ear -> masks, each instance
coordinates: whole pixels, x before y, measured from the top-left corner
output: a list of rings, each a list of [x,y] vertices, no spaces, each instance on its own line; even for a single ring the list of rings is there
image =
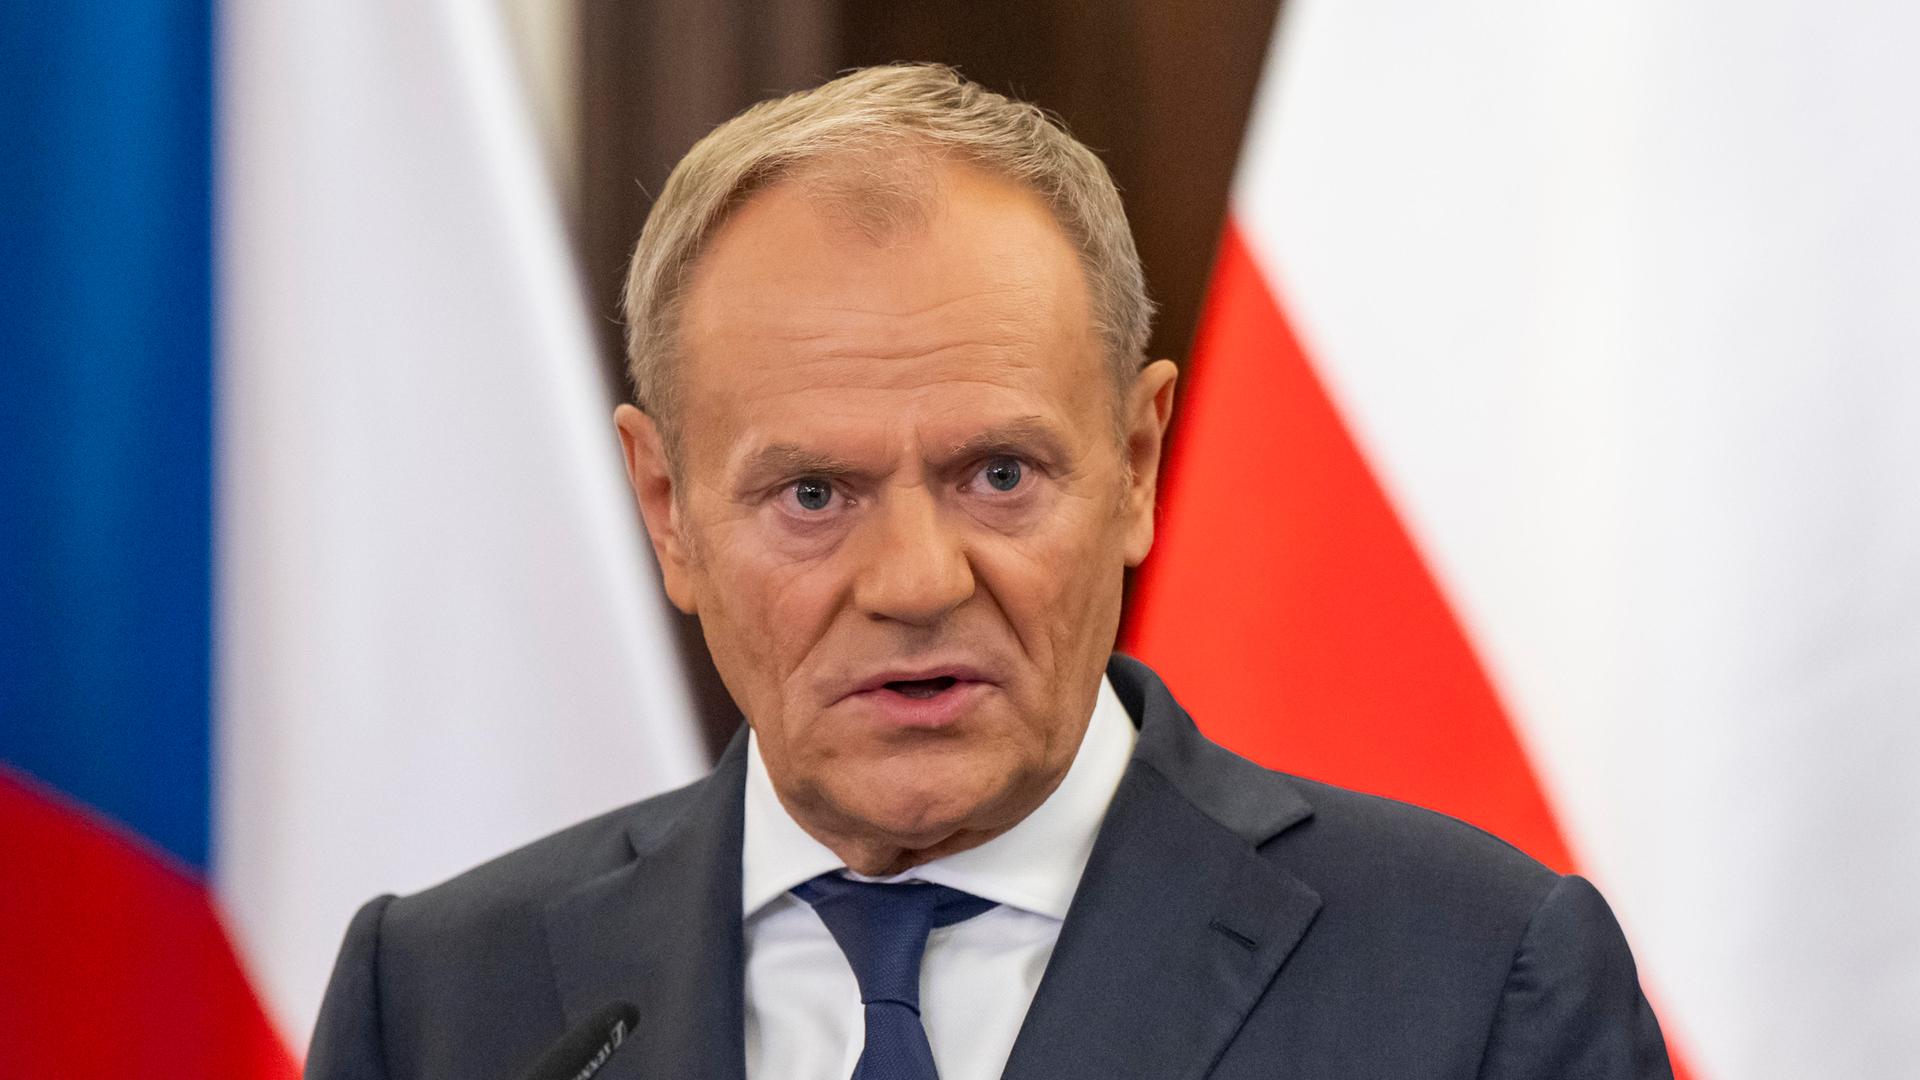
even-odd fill
[[[688,614],[696,614],[688,545],[682,533],[683,526],[676,497],[676,480],[657,426],[650,416],[630,404],[618,405],[613,415],[621,443],[628,477],[661,571],[666,595],[676,608]]]
[[[1154,540],[1154,518],[1158,478],[1164,436],[1171,416],[1178,370],[1172,362],[1163,358],[1148,365],[1137,375],[1125,405],[1125,452],[1129,478],[1124,509],[1126,524],[1124,547],[1127,566],[1138,566],[1146,557]]]

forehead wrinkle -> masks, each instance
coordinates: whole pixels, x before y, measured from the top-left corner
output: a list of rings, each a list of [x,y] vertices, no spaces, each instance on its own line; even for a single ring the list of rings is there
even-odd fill
[[[851,328],[824,320],[814,326],[735,326],[711,335],[703,335],[696,353],[730,353],[752,359],[733,375],[758,387],[777,388],[796,382],[817,386],[823,377],[837,383],[893,388],[913,385],[918,379],[954,379],[955,370],[977,372],[982,378],[958,381],[992,381],[992,373],[1029,369],[1056,355],[1063,364],[1079,358],[1085,339],[1049,342],[1051,327],[1026,325],[1012,319],[984,319],[961,325],[900,330],[877,327]],[[913,371],[913,360],[925,360],[947,370]],[[748,383],[735,381],[725,389],[728,394],[751,393]],[[845,366],[840,372],[821,371],[822,365]],[[854,367],[871,361],[871,368]]]
[[[1024,342],[983,342],[969,337],[964,340],[865,342],[825,345],[812,359],[825,363],[855,364],[869,362],[885,368],[867,374],[862,381],[872,386],[899,389],[911,387],[923,382],[966,383],[995,383],[994,373],[1031,368],[1039,365],[1028,356],[1033,350]],[[947,370],[917,370],[912,361],[940,362],[950,357],[962,358],[967,368],[979,373],[971,376],[958,376]]]
[[[1022,392],[1015,384],[1023,373],[1057,362],[1063,365],[1077,362],[1019,343],[984,343],[971,339],[956,341],[880,343],[835,341],[766,357],[740,367],[726,387],[708,387],[703,397],[720,397],[737,403],[802,395],[820,409],[851,403],[861,396],[878,393],[917,393],[942,387],[982,387],[998,392]]]
[[[1003,297],[1012,301],[1021,312],[1032,312],[1036,306],[1030,301],[1035,291],[1031,282],[1001,284],[935,300],[889,308],[858,302],[835,303],[823,300],[814,305],[816,311],[829,315],[857,315],[875,319],[910,320],[937,317],[956,306],[984,302],[997,302]],[[1019,303],[1023,298],[1029,302]]]
[[[957,349],[975,348],[987,353],[1037,350],[1049,337],[1074,336],[1070,327],[1051,318],[1037,317],[1032,304],[1024,308],[977,311],[965,310],[981,297],[978,293],[931,302],[903,312],[849,305],[818,305],[802,325],[736,324],[732,329],[761,334],[785,345],[803,347],[815,355],[804,358],[895,360],[934,355]],[[1020,290],[1006,290],[1010,297]]]

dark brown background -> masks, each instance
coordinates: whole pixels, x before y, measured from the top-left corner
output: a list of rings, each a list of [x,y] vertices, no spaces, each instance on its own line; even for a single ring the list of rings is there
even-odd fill
[[[1153,354],[1185,360],[1224,211],[1227,189],[1280,0],[1117,0],[1079,3],[996,0],[588,0],[581,6],[580,168],[576,236],[600,328],[608,375],[623,393],[617,302],[625,264],[651,202],[677,159],[704,133],[754,101],[823,81],[845,68],[896,61],[935,60],[949,63],[983,85],[1045,106],[1106,160],[1124,196],[1153,297],[1160,305]],[[713,745],[720,745],[739,719],[712,669],[694,622],[686,621],[681,638]]]

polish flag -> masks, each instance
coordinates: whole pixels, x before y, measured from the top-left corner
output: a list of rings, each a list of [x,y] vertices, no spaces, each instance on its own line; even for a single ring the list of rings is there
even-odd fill
[[[1920,136],[1914,124],[1920,8],[1863,2],[1531,3],[1289,0],[1258,96],[1169,455],[1159,540],[1138,584],[1124,645],[1157,667],[1211,735],[1273,767],[1426,805],[1486,827],[1556,868],[1596,879],[1624,924],[1679,1066],[1699,1077],[1899,1076],[1920,1053],[1920,547]]]

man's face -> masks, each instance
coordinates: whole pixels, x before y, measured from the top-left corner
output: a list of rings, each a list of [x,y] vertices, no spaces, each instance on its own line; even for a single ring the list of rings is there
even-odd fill
[[[1138,563],[1151,543],[1153,479],[1172,386],[1171,364],[1151,365],[1123,402],[1123,433],[1116,436],[1114,391],[1076,253],[1044,204],[1026,189],[964,166],[945,166],[927,223],[875,242],[792,181],[759,192],[726,223],[701,259],[685,298],[680,369],[680,468],[667,468],[651,421],[628,408],[619,417],[630,470],[674,603],[698,614],[719,672],[756,732],[773,786],[795,819],[858,868],[873,872],[973,845],[1019,821],[1053,790],[1076,754],[1117,627],[1124,567]]]

